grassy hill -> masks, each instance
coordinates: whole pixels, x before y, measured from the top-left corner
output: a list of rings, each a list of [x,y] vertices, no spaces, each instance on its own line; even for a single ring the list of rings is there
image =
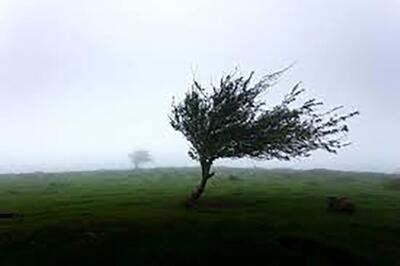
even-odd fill
[[[309,171],[219,168],[216,175],[208,185],[205,196],[200,200],[198,210],[184,209],[183,201],[197,182],[200,174],[197,168],[160,168],[140,171],[104,171],[38,174],[0,175],[0,213],[12,212],[21,215],[12,219],[0,218],[0,265],[177,265],[232,264],[251,265],[258,261],[265,265],[395,265],[400,263],[400,176],[371,173],[337,172],[320,169]],[[357,204],[357,211],[353,214],[326,212],[326,200],[327,196],[347,196]]]

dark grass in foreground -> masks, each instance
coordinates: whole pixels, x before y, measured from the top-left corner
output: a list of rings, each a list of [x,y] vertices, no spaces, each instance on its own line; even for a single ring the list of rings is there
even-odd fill
[[[230,265],[236,264],[281,265],[400,265],[400,183],[396,176],[370,173],[356,173],[319,170],[308,171],[245,169],[219,169],[207,188],[205,197],[200,200],[198,210],[184,209],[184,201],[198,181],[200,173],[197,169],[180,168],[176,169],[159,169],[136,171],[106,171],[48,174],[0,175],[0,212],[20,214],[12,219],[0,219],[0,265],[203,265],[207,264]],[[357,204],[356,214],[328,213],[325,208],[327,196],[348,196]]]

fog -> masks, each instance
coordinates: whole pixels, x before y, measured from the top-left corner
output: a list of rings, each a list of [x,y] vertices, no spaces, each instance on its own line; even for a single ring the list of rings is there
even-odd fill
[[[187,155],[188,145],[184,137],[170,127],[168,119],[172,97],[182,98],[194,75],[202,84],[208,85],[237,66],[243,74],[255,70],[259,76],[282,68],[296,61],[296,64],[268,94],[266,100],[272,105],[298,81],[302,81],[308,95],[320,98],[329,106],[344,105],[348,111],[359,110],[361,115],[350,121],[349,139],[353,144],[335,155],[319,152],[308,158],[290,162],[238,160],[234,161],[219,161],[219,165],[275,167],[312,168],[392,172],[400,169],[400,104],[400,92],[398,79],[400,52],[400,2],[395,0],[278,1],[210,1],[172,1],[158,0],[135,1],[121,0],[107,1],[1,0],[0,8],[0,172],[55,171],[130,167],[128,153],[137,148],[148,149],[155,161],[149,166],[189,166],[196,165]]]

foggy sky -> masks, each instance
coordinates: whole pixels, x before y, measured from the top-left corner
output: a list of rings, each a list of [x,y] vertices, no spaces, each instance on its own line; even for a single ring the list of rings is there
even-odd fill
[[[205,86],[236,67],[246,74],[254,69],[259,76],[282,68],[292,63],[298,62],[268,94],[267,102],[273,104],[298,81],[302,81],[308,95],[321,98],[330,107],[344,104],[347,111],[359,110],[362,114],[351,121],[349,139],[353,144],[336,155],[316,151],[310,158],[288,162],[239,160],[234,162],[221,161],[220,164],[247,166],[313,168],[325,168],[349,170],[392,171],[400,169],[400,90],[398,81],[400,52],[400,1],[393,0],[277,1],[256,0],[238,1],[151,0],[141,1],[118,0],[108,1],[91,0],[69,1],[41,0],[1,0],[0,8],[0,172],[72,170],[129,167],[127,154],[134,148],[147,148],[155,159],[153,166],[183,166],[196,165],[187,156],[187,144],[185,138],[169,126],[168,119],[172,97],[182,98],[191,81],[193,72]]]

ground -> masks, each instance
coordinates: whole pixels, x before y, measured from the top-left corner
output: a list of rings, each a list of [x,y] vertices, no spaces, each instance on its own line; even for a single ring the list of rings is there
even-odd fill
[[[0,265],[213,265],[400,265],[400,176],[369,173],[338,172],[323,170],[304,171],[218,168],[197,209],[186,209],[183,202],[198,181],[200,174],[199,169],[185,168],[165,168],[137,171],[104,171],[46,174],[41,173],[0,176],[0,213],[18,213],[16,218],[0,218]],[[325,199],[329,196],[348,196],[357,206],[355,214],[327,212]]]

